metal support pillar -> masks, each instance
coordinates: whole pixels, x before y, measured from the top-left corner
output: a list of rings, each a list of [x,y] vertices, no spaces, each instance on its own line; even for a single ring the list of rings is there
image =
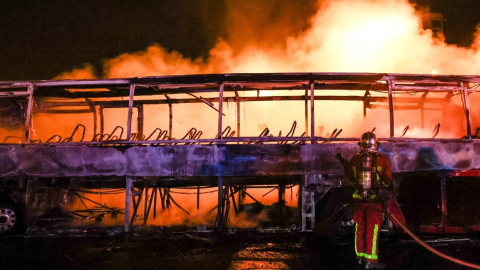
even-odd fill
[[[447,177],[446,173],[442,173],[440,174],[441,180],[441,197],[442,195],[441,201],[442,207],[441,211],[442,215],[441,220],[441,226],[447,226],[447,203],[446,184]]]
[[[199,208],[200,202],[200,186],[197,186],[197,210],[201,208]]]
[[[133,186],[133,178],[127,176],[126,179],[126,186],[125,205],[125,210],[124,229],[125,233],[127,233],[131,231],[131,218],[130,214],[131,202],[131,190]]]
[[[390,121],[390,138],[393,138],[394,136],[394,117],[393,98],[393,90],[395,83],[395,81],[393,80],[389,80],[387,81],[388,85],[388,91],[389,103]]]
[[[164,194],[163,188],[158,187],[158,191],[159,193],[160,199],[162,206],[162,210],[165,210],[166,206],[165,205],[165,195],[167,194]]]
[[[97,133],[97,128],[98,130],[97,124],[98,126],[97,114],[97,110],[95,105],[94,102],[93,102],[87,98],[86,101],[89,105],[91,113],[92,111],[93,121],[93,135],[95,136]]]
[[[157,187],[154,186],[152,189],[150,197],[148,204],[148,206],[146,209],[144,216],[144,225],[146,225],[147,224],[151,209],[152,205],[152,201],[153,202],[156,204],[156,193]],[[148,189],[146,188],[145,200],[147,200],[148,196]],[[154,206],[154,220],[156,216],[155,211],[156,213],[156,206],[155,204]]]
[[[223,117],[222,119],[223,113],[223,100],[224,88],[224,84],[223,82],[220,86],[219,91],[219,106],[218,113],[219,111],[218,120],[218,139],[222,139],[222,123]]]
[[[169,110],[169,128],[168,139],[172,139],[173,133],[172,135],[173,127],[173,111],[172,104],[168,95],[164,94],[164,95],[168,102]]]
[[[419,103],[421,118],[421,128],[424,128],[425,126],[425,110],[424,106],[426,98],[426,97],[429,92],[425,92],[421,97],[421,101]]]
[[[315,97],[314,99],[314,94],[315,86],[314,81],[311,81],[310,84],[310,96],[311,114],[311,143],[314,144],[315,144],[315,120],[314,105]]]
[[[139,104],[137,107],[137,129],[137,140],[141,141],[145,139],[143,137],[144,121],[144,108],[143,104]]]
[[[232,203],[234,207],[235,214],[238,214],[239,212],[239,211],[236,204],[235,199],[235,197],[234,196],[237,191],[237,189],[236,189],[232,186],[228,187],[230,188],[230,195]]]
[[[309,132],[308,125],[309,127],[308,122],[308,90],[305,90],[305,101],[304,99],[305,103],[305,136],[309,137],[308,136]]]
[[[144,192],[145,190],[144,199],[144,225],[146,225],[148,218],[149,211],[148,206],[148,181],[144,179],[143,178],[144,184]]]
[[[128,110],[127,129],[127,136],[126,140],[129,141],[131,141],[131,132],[132,128],[131,127],[133,112],[134,95],[135,91],[135,84],[131,84],[130,87],[129,106]],[[119,139],[121,139],[120,137]]]
[[[26,114],[25,127],[25,143],[30,143],[30,129],[32,120],[33,100],[33,96],[34,88],[33,84],[29,83],[28,86],[28,102]]]
[[[172,103],[167,104],[169,105],[169,133],[168,138],[170,139],[174,138],[172,137],[173,135],[173,110]]]
[[[230,207],[230,191],[229,186],[228,184],[224,184],[223,204],[224,204],[222,215],[222,227],[220,228],[225,228],[228,220],[228,218]]]
[[[308,190],[305,184],[307,181],[307,175],[305,175],[305,180],[303,185],[301,185],[302,201],[301,209],[302,217],[302,231],[312,231],[315,227],[315,208],[314,191]]]
[[[217,221],[221,220],[222,213],[223,207],[223,179],[220,175],[218,178],[218,198],[217,215]],[[218,227],[218,224],[217,225]]]
[[[224,177],[220,176],[218,178],[218,205],[217,210],[216,227],[219,228],[223,228],[223,222],[224,202],[224,195],[223,182],[223,178]]]
[[[99,110],[100,126],[100,132],[98,133],[104,134],[104,113],[103,111],[104,109],[102,105],[99,106]]]
[[[156,214],[157,198],[157,194],[159,190],[160,189],[156,186],[155,186],[153,191],[153,195],[152,195],[154,199],[153,204],[154,210],[153,217],[154,219],[156,218]]]
[[[367,113],[367,108],[371,107],[370,106],[370,101],[369,99],[370,95],[369,90],[366,90],[363,98],[363,116],[365,120]]]
[[[240,121],[240,98],[237,91],[235,91],[236,110],[236,115],[237,129],[236,134],[237,132],[237,137],[240,137],[240,132],[241,128]],[[237,142],[238,145],[241,142]]]
[[[246,196],[246,194],[244,190],[242,189],[244,188],[239,188],[238,191],[238,204],[237,202],[238,207],[238,211],[243,211],[244,201],[244,200]]]
[[[132,217],[130,221],[130,226],[133,226],[133,224],[136,220],[138,213],[138,212],[140,205],[141,200],[143,196],[143,188],[138,191],[135,191],[134,189],[134,193],[132,193],[133,208],[133,212]],[[134,198],[137,197],[139,198]]]
[[[278,200],[280,217],[280,225],[283,225],[284,223],[285,211],[285,185],[281,184],[278,189]]]
[[[463,92],[465,105],[465,110],[467,129],[467,135],[468,139],[470,139],[472,138],[471,131],[471,125],[469,99],[467,85],[466,87],[465,83],[461,82],[461,87],[463,88]]]
[[[169,209],[171,204],[171,199],[170,194],[169,192],[170,188],[164,188],[164,193],[165,205],[167,209]]]

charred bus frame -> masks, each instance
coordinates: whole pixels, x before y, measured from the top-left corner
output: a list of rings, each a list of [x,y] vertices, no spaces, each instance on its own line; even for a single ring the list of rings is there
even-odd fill
[[[24,98],[27,102],[18,102],[24,121],[24,137],[6,136],[0,148],[3,167],[0,173],[3,182],[21,179],[40,178],[58,179],[63,178],[111,178],[124,179],[125,195],[125,231],[130,231],[140,202],[131,193],[134,182],[142,187],[148,198],[148,187],[163,188],[173,185],[193,186],[218,185],[217,227],[226,226],[226,205],[234,194],[243,190],[241,186],[274,184],[279,186],[279,193],[284,192],[284,185],[301,183],[303,190],[302,225],[304,229],[314,226],[314,203],[339,183],[330,179],[340,179],[344,173],[334,158],[336,152],[351,154],[357,151],[357,137],[341,138],[337,129],[329,136],[316,136],[315,101],[362,101],[364,117],[368,109],[383,106],[389,110],[389,136],[381,139],[385,146],[384,151],[389,153],[394,173],[409,172],[418,169],[412,161],[417,157],[420,149],[431,148],[441,157],[442,163],[452,170],[466,170],[480,167],[480,161],[471,156],[467,166],[455,162],[451,148],[476,149],[480,146],[471,130],[469,95],[476,92],[480,81],[479,76],[459,76],[369,73],[274,73],[270,74],[218,74],[150,77],[122,79],[0,82],[0,98]],[[405,103],[407,109],[419,109],[422,113],[426,102],[448,102],[455,92],[463,96],[466,132],[463,138],[407,138],[395,135],[394,105]],[[303,136],[294,136],[292,131],[285,136],[269,136],[268,128],[257,137],[240,135],[240,104],[247,102],[296,101],[305,103],[305,128]],[[55,135],[44,142],[32,139],[32,117],[35,112],[72,114],[81,112],[93,114],[94,136],[91,141],[84,141],[85,125],[81,141],[73,141],[74,135],[79,133],[83,125],[77,125],[71,136],[62,141],[60,135]],[[204,103],[218,112],[216,138],[200,139],[201,134],[192,128],[181,140],[172,138],[173,104]],[[155,130],[147,137],[144,131],[144,105],[165,104],[169,106],[169,130]],[[116,127],[112,133],[104,134],[104,108],[128,108],[126,138],[122,137],[123,127]],[[236,134],[223,123],[224,104],[231,101],[236,103]],[[363,90],[365,95],[317,95],[317,90]],[[304,94],[260,96],[260,91],[290,90]],[[394,97],[399,92],[424,93],[421,97]],[[257,91],[257,96],[240,97],[238,91]],[[430,92],[445,93],[445,98],[431,98],[427,96]],[[137,132],[132,129],[133,113],[137,108]],[[145,199],[145,214],[149,214],[152,203]],[[388,96],[371,96],[370,92],[383,92]],[[214,97],[201,97],[202,93],[213,93]],[[313,183],[326,188],[308,188]],[[176,93],[189,97],[172,98]],[[12,191],[4,187],[4,196]],[[113,135],[121,128],[121,135]],[[159,189],[151,189],[155,196]],[[130,214],[132,199],[134,207]],[[107,156],[114,161],[103,159]]]

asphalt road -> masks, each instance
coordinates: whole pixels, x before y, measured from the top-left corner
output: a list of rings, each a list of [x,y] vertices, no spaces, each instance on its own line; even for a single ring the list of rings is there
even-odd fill
[[[0,241],[0,269],[362,269],[356,263],[352,239],[333,239],[288,232],[230,231],[221,233],[213,231],[205,232],[189,232],[158,228],[151,228],[126,235],[116,230],[96,231],[82,230],[39,233],[23,236],[3,237]],[[433,254],[407,238],[384,238],[380,241],[380,260],[386,263],[386,269],[468,269],[445,260]],[[480,240],[473,238],[464,238],[446,242],[434,241],[430,243],[436,249],[454,257],[474,263],[480,264]]]

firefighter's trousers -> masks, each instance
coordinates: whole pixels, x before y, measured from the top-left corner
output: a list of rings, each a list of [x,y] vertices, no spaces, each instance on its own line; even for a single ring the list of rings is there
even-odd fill
[[[357,257],[368,262],[378,262],[378,248],[377,243],[381,228],[382,220],[383,219],[382,204],[378,202],[368,202],[356,201],[354,206],[353,217],[355,223],[355,245]]]

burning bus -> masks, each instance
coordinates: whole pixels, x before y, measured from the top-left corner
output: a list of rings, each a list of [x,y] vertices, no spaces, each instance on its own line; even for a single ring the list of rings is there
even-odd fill
[[[266,206],[261,197],[270,196],[270,214],[256,219],[279,221],[275,225],[294,225],[304,231],[321,230],[336,234],[350,233],[352,223],[351,210],[353,186],[346,180],[342,166],[335,157],[338,152],[349,159],[357,152],[359,136],[366,131],[374,131],[381,140],[380,152],[391,162],[394,181],[393,190],[404,220],[412,230],[422,233],[467,233],[480,231],[480,174],[479,143],[480,114],[475,105],[479,98],[480,76],[469,76],[363,73],[256,73],[252,74],[216,74],[128,78],[122,79],[0,82],[0,152],[0,234],[10,234],[44,226],[78,226],[96,224],[121,225],[126,232],[139,225],[175,225],[229,227],[251,227],[259,224],[244,213]],[[385,228],[395,230],[395,224],[386,219]]]

